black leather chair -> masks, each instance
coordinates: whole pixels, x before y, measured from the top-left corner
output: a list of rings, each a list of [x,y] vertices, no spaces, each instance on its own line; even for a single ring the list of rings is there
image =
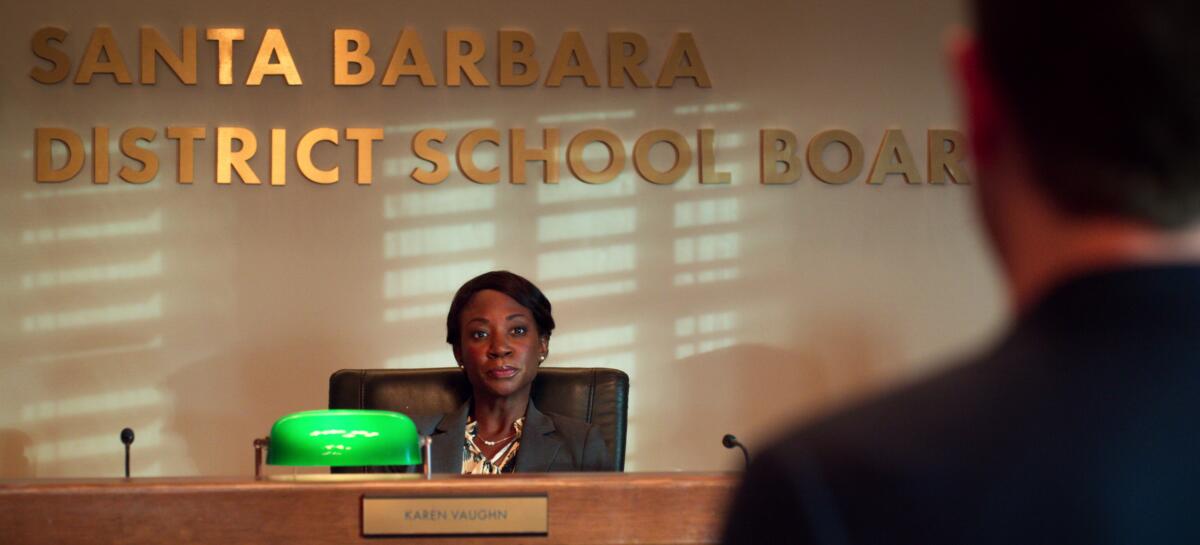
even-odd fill
[[[471,392],[469,383],[459,367],[417,369],[346,369],[335,372],[330,378],[329,409],[367,409],[390,410],[413,415],[443,414],[456,410],[469,398]],[[539,410],[586,421],[599,427],[617,471],[623,471],[626,440],[629,380],[623,371],[605,368],[547,368],[540,369],[532,387],[531,397]]]

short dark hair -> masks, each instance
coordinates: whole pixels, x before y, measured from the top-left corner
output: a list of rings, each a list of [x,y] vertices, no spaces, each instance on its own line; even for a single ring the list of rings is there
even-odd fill
[[[1200,216],[1200,46],[1200,4],[1193,0],[1112,0],[1098,3],[1079,0],[976,0],[976,17],[983,59],[1029,148],[1038,184],[1059,208],[1075,214],[1116,216],[1137,220],[1161,228],[1183,227]]]
[[[474,295],[482,290],[492,290],[505,294],[530,311],[537,327],[539,337],[549,338],[555,325],[551,312],[551,303],[535,285],[523,277],[508,271],[492,271],[480,275],[468,281],[459,288],[451,303],[447,318],[447,334],[446,341],[457,350],[460,346],[461,338],[461,313]]]

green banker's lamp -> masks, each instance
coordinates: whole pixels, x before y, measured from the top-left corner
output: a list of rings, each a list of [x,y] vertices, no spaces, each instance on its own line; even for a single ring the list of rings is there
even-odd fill
[[[262,480],[262,450],[268,449],[266,464],[284,466],[386,466],[423,464],[425,477],[430,478],[429,438],[420,436],[413,421],[403,414],[391,411],[369,410],[317,410],[296,413],[285,416],[274,423],[269,437],[254,440],[255,454],[255,479]]]

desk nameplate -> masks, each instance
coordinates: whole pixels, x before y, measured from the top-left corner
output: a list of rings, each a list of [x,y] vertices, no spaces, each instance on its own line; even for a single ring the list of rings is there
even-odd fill
[[[379,497],[363,496],[362,501],[362,536],[437,535],[496,535],[535,534],[546,535],[548,531],[548,499],[546,495],[523,496],[498,496],[414,497]]]

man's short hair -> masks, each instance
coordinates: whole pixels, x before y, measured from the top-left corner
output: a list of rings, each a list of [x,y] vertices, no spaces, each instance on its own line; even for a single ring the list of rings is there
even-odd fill
[[[1024,140],[1028,143],[1038,184],[1061,210],[1082,215],[1108,215],[1137,220],[1161,228],[1180,228],[1200,217],[1200,0],[1119,0],[1092,2],[1077,0],[976,0],[976,14],[983,59]]]

